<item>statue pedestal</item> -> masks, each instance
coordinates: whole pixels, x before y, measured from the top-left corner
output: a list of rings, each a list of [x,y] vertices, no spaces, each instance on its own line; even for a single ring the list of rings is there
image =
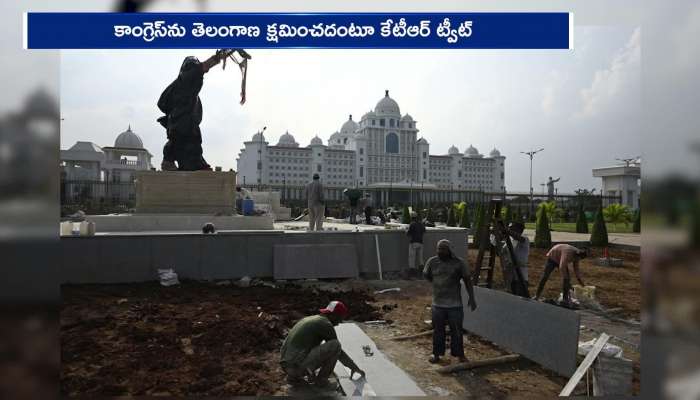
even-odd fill
[[[235,192],[236,172],[196,171],[141,171],[136,173],[136,202],[135,213],[140,214],[204,214],[208,215],[221,214],[235,214]]]

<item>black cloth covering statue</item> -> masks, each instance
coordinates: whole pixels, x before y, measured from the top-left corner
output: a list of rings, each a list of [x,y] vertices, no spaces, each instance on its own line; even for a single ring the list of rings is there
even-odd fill
[[[162,169],[167,170],[175,169],[174,163],[177,162],[177,169],[185,171],[206,170],[211,170],[210,166],[203,157],[201,129],[198,127],[202,120],[202,106],[199,94],[203,84],[203,76],[205,71],[201,62],[196,57],[190,56],[183,61],[178,77],[162,92],[158,102],[158,107],[165,115],[157,120],[166,128],[168,140],[163,149],[163,160]]]

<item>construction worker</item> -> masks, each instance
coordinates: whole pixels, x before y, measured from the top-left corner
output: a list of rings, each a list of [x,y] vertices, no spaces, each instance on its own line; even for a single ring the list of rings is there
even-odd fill
[[[285,339],[281,348],[281,359],[280,363],[287,376],[288,382],[293,385],[306,384],[305,378],[317,386],[326,388],[332,384],[328,380],[338,360],[350,370],[350,379],[356,372],[363,378],[365,374],[342,349],[334,328],[339,323],[348,315],[348,308],[340,301],[331,301],[327,307],[319,310],[319,315],[309,316],[302,319],[293,326]]]
[[[313,180],[305,186],[305,197],[306,195],[309,214],[309,231],[322,231],[323,221],[325,217],[325,207],[324,202],[323,185],[321,184],[319,175],[316,172],[313,176]]]
[[[437,255],[430,258],[426,263],[423,273],[424,277],[432,283],[433,291],[432,304],[433,344],[433,355],[429,358],[429,363],[437,363],[445,351],[445,323],[450,326],[450,352],[452,356],[457,357],[462,362],[466,361],[464,350],[462,333],[463,309],[460,280],[464,281],[469,296],[468,304],[472,312],[477,308],[471,277],[468,266],[462,259],[457,257],[452,250],[450,241],[442,238],[437,245]]]
[[[523,235],[524,229],[524,223],[515,221],[509,224],[508,228],[505,233],[513,239],[512,248],[516,264],[514,265],[507,247],[507,243],[503,239],[499,244],[498,248],[502,263],[504,266],[503,276],[506,283],[506,287],[514,294],[529,298],[528,285],[528,265],[530,241],[527,237]],[[518,274],[516,269],[520,269],[520,276]],[[524,281],[520,285],[520,277]]]
[[[571,306],[571,300],[570,295],[571,285],[568,265],[572,263],[574,272],[579,283],[583,286],[586,286],[580,276],[579,265],[579,261],[588,256],[588,248],[579,249],[568,244],[557,244],[551,248],[547,254],[547,260],[545,264],[545,269],[544,274],[539,283],[534,300],[538,300],[550,275],[554,269],[560,269],[562,277],[563,285],[562,289],[564,305]]]
[[[361,190],[354,188],[347,188],[343,190],[343,194],[348,198],[350,207],[350,215],[349,224],[357,224],[357,220],[356,218],[358,210],[358,206],[359,200],[362,194]]]
[[[426,231],[424,224],[418,220],[417,213],[413,212],[411,214],[411,222],[406,233],[409,238],[408,259],[408,271],[407,278],[417,277],[418,275],[416,267],[416,257],[418,260],[418,268],[422,271],[424,266],[423,253],[423,237]]]

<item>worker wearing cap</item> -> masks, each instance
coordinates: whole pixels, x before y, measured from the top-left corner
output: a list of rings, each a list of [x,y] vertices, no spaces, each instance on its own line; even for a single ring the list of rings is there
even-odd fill
[[[450,240],[442,239],[437,243],[437,255],[430,258],[426,263],[423,273],[424,277],[432,283],[433,291],[432,306],[433,342],[433,354],[428,362],[437,363],[445,351],[445,323],[450,326],[450,352],[452,356],[456,357],[462,362],[466,361],[462,337],[463,309],[460,280],[464,281],[469,296],[468,304],[472,312],[477,308],[469,269],[465,261],[455,255],[451,248]]]
[[[534,299],[538,300],[551,273],[556,269],[560,269],[562,277],[562,292],[564,304],[570,307],[571,301],[570,295],[571,283],[568,265],[572,264],[575,275],[581,286],[586,286],[582,280],[579,269],[579,261],[588,256],[588,248],[579,249],[568,244],[557,244],[551,248],[547,254],[547,260],[545,264],[545,271],[538,285],[537,291]]]
[[[322,231],[323,221],[325,217],[325,207],[324,202],[323,185],[321,184],[319,175],[316,172],[313,176],[313,180],[305,188],[305,195],[307,199],[307,203],[309,212],[309,231]]]
[[[350,377],[357,373],[363,378],[365,374],[342,349],[337,337],[334,327],[348,315],[348,308],[341,301],[331,301],[327,307],[319,310],[319,315],[309,316],[302,319],[293,326],[285,339],[281,349],[281,365],[287,376],[288,382],[292,384],[304,384],[304,377],[310,378],[315,385],[324,387],[330,385],[328,379],[333,371],[337,360],[351,370]],[[316,369],[320,370],[316,375]]]

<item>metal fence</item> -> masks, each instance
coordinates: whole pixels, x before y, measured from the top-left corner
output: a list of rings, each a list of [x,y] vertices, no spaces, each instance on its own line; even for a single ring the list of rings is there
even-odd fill
[[[358,188],[370,196],[370,204],[375,208],[400,207],[407,205],[419,209],[441,209],[451,204],[465,201],[470,209],[474,209],[478,204],[485,203],[494,198],[503,200],[505,205],[518,214],[526,218],[531,218],[538,205],[545,201],[553,201],[560,210],[564,220],[574,219],[580,206],[587,212],[592,213],[600,207],[615,203],[623,203],[620,196],[581,195],[571,194],[557,194],[553,196],[536,194],[505,192],[498,193],[481,191],[408,188],[393,188]],[[89,214],[101,214],[115,212],[127,212],[135,207],[135,184],[131,182],[110,182],[61,180],[61,200],[62,212],[73,212],[79,208]],[[273,185],[243,185],[250,191],[275,191],[280,192],[281,203],[285,206],[293,208],[304,208],[306,204],[303,186]],[[343,193],[344,187],[325,187],[326,206],[331,209],[348,207],[348,202]]]
[[[122,212],[127,212],[135,207],[135,184],[132,182],[112,182],[90,181],[68,180],[61,180],[60,185],[60,201],[62,214],[72,213],[78,210],[82,210],[89,214],[102,214]]]

